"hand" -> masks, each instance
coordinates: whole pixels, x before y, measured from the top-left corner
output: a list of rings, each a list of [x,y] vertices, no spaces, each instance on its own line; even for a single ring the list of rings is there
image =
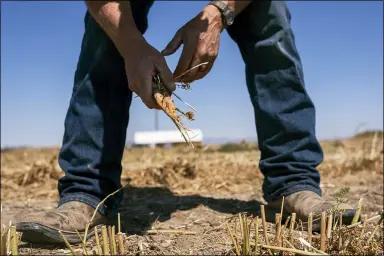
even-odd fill
[[[215,6],[209,5],[203,9],[203,11],[177,31],[174,37],[162,52],[165,57],[176,52],[182,43],[184,46],[180,59],[173,75],[176,82],[191,82],[203,78],[211,69],[218,54],[220,35],[222,28],[221,14]],[[209,62],[209,63],[192,70],[179,78],[178,77],[188,70],[204,62]]]
[[[148,108],[153,109],[161,109],[159,105],[155,102],[153,94],[153,77],[158,74],[159,74],[162,81],[167,88],[171,92],[175,90],[175,84],[173,80],[173,75],[166,63],[165,57],[161,55],[159,51],[146,42],[146,40],[141,36],[130,41],[130,45],[126,50],[122,52],[123,59],[124,57],[126,74],[128,79],[128,83],[129,89],[137,94]]]

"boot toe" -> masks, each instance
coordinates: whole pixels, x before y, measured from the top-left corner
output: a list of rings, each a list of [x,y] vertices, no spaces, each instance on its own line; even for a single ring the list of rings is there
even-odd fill
[[[77,234],[78,232],[83,239],[85,229],[93,214],[93,212],[89,205],[77,202],[69,202],[51,211],[45,212],[40,212],[23,215],[19,217],[16,226],[17,231],[22,233],[21,241],[35,243],[58,244],[63,244],[64,242],[62,235],[67,239],[69,243],[80,243],[81,241]],[[106,223],[107,219],[100,214],[96,214],[95,218],[87,233],[87,237],[92,236],[95,225]]]

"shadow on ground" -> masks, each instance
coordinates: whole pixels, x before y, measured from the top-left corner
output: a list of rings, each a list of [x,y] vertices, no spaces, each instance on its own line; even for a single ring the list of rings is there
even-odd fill
[[[122,205],[118,210],[121,216],[121,231],[131,235],[136,234],[141,235],[147,230],[151,228],[152,223],[156,220],[162,222],[170,219],[172,214],[178,211],[184,211],[192,209],[202,205],[218,212],[230,214],[235,214],[243,212],[258,214],[261,202],[255,200],[247,201],[243,201],[235,199],[219,199],[197,195],[180,196],[173,193],[168,189],[164,187],[140,187],[127,187],[124,191],[124,200]],[[110,224],[117,225],[117,214],[111,218]]]
[[[137,187],[129,186],[124,189],[124,199],[122,204],[117,211],[121,216],[121,231],[129,235],[143,235],[152,225],[156,220],[162,222],[166,221],[171,219],[172,214],[178,211],[184,211],[191,210],[199,206],[204,206],[220,213],[231,214],[243,213],[254,214],[259,214],[259,211],[261,202],[255,200],[245,201],[234,199],[219,199],[197,195],[193,195],[183,196],[174,194],[167,187]],[[19,248],[35,248],[51,250],[58,249],[66,249],[65,245],[56,245],[34,244],[23,244]],[[117,228],[117,213],[109,217],[109,221],[108,225],[115,225]]]

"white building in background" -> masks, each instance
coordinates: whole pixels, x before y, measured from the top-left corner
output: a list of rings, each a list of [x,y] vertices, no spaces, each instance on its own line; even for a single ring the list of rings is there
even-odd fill
[[[134,132],[134,146],[147,146],[154,147],[157,145],[172,144],[176,144],[185,143],[185,141],[181,134],[179,130],[162,130],[158,131],[150,131]],[[203,137],[202,131],[199,129],[194,129],[187,131],[192,143],[202,143]]]

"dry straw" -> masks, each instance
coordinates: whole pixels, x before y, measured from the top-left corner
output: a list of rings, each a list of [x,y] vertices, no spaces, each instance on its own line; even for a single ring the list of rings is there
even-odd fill
[[[252,243],[253,248],[251,248],[251,243],[243,240],[250,240],[252,235],[250,231],[251,225],[247,225],[248,219],[239,214],[241,234],[242,234],[242,245],[238,242],[237,235],[232,232],[227,222],[227,229],[234,246],[235,255],[264,255],[265,251],[270,255],[291,255],[292,253],[298,255],[328,255],[339,254],[343,255],[360,254],[377,254],[383,249],[383,245],[377,242],[382,239],[382,235],[377,235],[378,231],[382,226],[384,218],[384,211],[379,215],[369,218],[364,218],[363,225],[361,221],[350,225],[343,225],[342,216],[343,212],[327,212],[325,211],[321,213],[321,224],[319,236],[312,234],[312,227],[313,213],[308,216],[308,234],[304,233],[302,225],[295,225],[296,214],[290,215],[290,222],[286,221],[285,227],[281,227],[281,217],[279,213],[275,214],[275,224],[268,223],[269,226],[274,226],[274,228],[268,228],[267,223],[262,219],[265,219],[265,208],[261,206],[261,215],[264,238],[273,235],[276,239],[259,239],[259,216],[256,216],[254,226],[254,243]],[[368,222],[378,221],[371,230],[367,227]],[[364,237],[370,237],[364,243]],[[320,249],[315,248],[316,244],[320,246]],[[357,208],[361,208],[361,202]],[[237,219],[234,222],[236,227]],[[334,221],[334,219],[338,219],[338,222]],[[338,218],[334,216],[339,214]],[[311,243],[315,240],[314,244]],[[370,232],[366,231],[373,230]]]
[[[267,229],[267,225],[265,213],[265,209],[264,205],[260,205],[261,212],[262,222],[263,227],[263,231],[265,242],[268,246],[268,240]]]
[[[96,244],[97,251],[98,255],[102,255],[103,252],[101,248],[100,243],[99,232],[97,227],[95,227],[94,232]]]
[[[102,230],[102,234],[103,250],[103,254],[106,255],[110,255],[110,253],[108,241],[109,241],[108,236],[107,228],[104,224],[101,228]]]
[[[324,251],[326,247],[326,212],[322,212],[321,217],[321,241],[320,250]]]
[[[307,239],[310,244],[312,243],[312,229],[313,219],[313,215],[314,214],[310,213],[308,219],[308,239]]]
[[[277,245],[281,246],[281,214],[278,214],[278,212],[275,216],[275,225],[276,229],[275,233],[276,231],[275,241]]]
[[[12,255],[18,255],[18,237],[16,232],[16,228],[15,226],[11,226],[11,249],[12,247],[11,251]]]

